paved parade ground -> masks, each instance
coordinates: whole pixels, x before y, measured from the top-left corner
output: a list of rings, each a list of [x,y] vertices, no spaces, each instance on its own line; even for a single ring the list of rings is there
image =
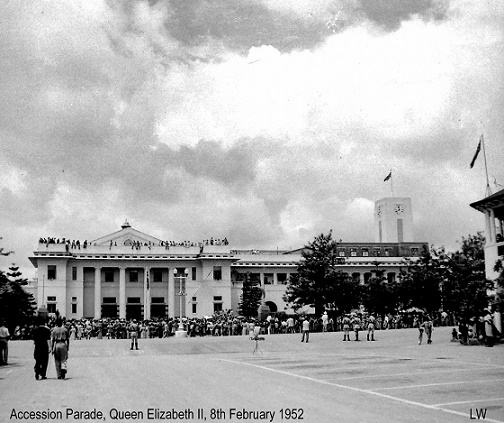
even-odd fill
[[[129,351],[129,340],[76,340],[70,345],[67,380],[57,380],[51,356],[47,380],[35,381],[33,369],[33,347],[31,341],[11,341],[9,345],[9,365],[0,367],[0,422],[19,421],[125,421],[150,422],[171,420],[194,421],[249,422],[256,421],[275,422],[301,420],[306,423],[343,422],[462,422],[476,420],[491,422],[504,422],[504,343],[491,348],[481,346],[465,346],[450,342],[451,327],[435,328],[432,345],[418,345],[416,329],[377,331],[377,342],[342,342],[342,333],[311,333],[310,343],[301,343],[299,334],[266,336],[259,344],[260,351],[253,354],[255,342],[244,336],[177,339],[139,339],[139,351]]]

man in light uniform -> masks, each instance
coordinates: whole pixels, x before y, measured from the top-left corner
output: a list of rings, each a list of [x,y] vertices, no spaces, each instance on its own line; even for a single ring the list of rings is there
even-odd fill
[[[68,332],[66,328],[62,326],[62,320],[60,316],[56,320],[56,327],[52,330],[51,337],[51,351],[54,356],[56,371],[58,379],[65,379],[67,371],[67,365],[69,346],[69,336]]]
[[[306,336],[306,343],[310,342],[309,341],[310,325],[310,323],[307,316],[306,318],[306,315],[302,323],[302,338],[301,342],[304,342]]]
[[[368,326],[367,341],[375,341],[374,336],[375,328],[375,324],[376,320],[374,316],[374,314],[371,314],[368,319]]]

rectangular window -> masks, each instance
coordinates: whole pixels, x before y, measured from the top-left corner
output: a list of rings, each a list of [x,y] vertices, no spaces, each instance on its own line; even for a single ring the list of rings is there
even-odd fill
[[[338,248],[338,256],[343,257],[345,257],[345,249],[340,248],[339,250]]]
[[[374,252],[374,256],[381,256],[381,250],[379,248],[375,248]]]
[[[48,296],[47,299],[48,302],[55,302],[56,300],[56,296]]]
[[[280,284],[287,284],[287,274],[285,273],[278,273],[277,276],[277,283]]]
[[[77,267],[72,267],[72,280],[75,280],[73,281],[77,280]]]
[[[139,280],[139,274],[138,270],[134,269],[130,269],[129,272],[129,281],[132,282],[138,282]]]
[[[116,297],[104,297],[103,300],[103,304],[116,304]]]
[[[77,297],[72,297],[72,302],[77,302]]]
[[[105,277],[105,282],[114,282],[114,271],[112,270],[108,270],[108,269],[104,271]]]
[[[269,274],[264,274],[264,284],[270,285],[273,284],[274,281],[273,274],[267,273]]]
[[[196,314],[197,312],[197,303],[192,303],[192,314]]]
[[[57,276],[56,270],[56,266],[54,265],[48,265],[47,274],[48,279],[51,280],[57,279],[56,278],[56,274]]]
[[[355,248],[351,248],[350,251],[350,255],[353,257],[357,256],[357,249]]]
[[[221,266],[213,266],[213,279],[216,280],[222,280],[222,270]]]
[[[71,304],[71,312],[72,314],[76,314],[77,312],[77,304]]]
[[[56,303],[48,303],[47,306],[48,313],[56,313]]]
[[[362,256],[366,257],[369,256],[369,250],[366,248],[364,248],[360,251],[362,251]]]
[[[162,282],[162,271],[160,270],[154,270],[152,274],[153,276],[153,282]]]
[[[127,303],[130,304],[140,304],[141,300],[140,302],[140,297],[127,297]]]
[[[197,269],[196,267],[192,267],[192,280],[195,281],[197,276]]]
[[[152,297],[151,299],[151,303],[154,304],[164,304],[164,297]]]

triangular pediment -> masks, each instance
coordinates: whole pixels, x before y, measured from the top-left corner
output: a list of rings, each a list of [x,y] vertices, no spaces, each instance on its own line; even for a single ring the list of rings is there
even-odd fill
[[[111,243],[118,246],[131,245],[134,243],[139,243],[143,245],[146,243],[149,245],[154,245],[156,246],[160,244],[161,240],[157,238],[139,231],[135,229],[130,226],[128,226],[116,232],[102,237],[90,242],[94,245],[105,245],[109,246]]]

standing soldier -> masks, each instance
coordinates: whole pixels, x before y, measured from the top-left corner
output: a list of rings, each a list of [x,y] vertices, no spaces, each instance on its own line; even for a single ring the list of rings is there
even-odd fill
[[[374,316],[374,314],[371,314],[368,319],[368,324],[367,331],[368,329],[367,337],[367,341],[375,341],[374,337],[375,325],[376,320]]]
[[[349,334],[351,321],[348,315],[345,315],[343,319],[342,320],[343,329],[344,333],[344,340],[342,341],[350,341],[350,337]]]
[[[35,375],[35,379],[39,381],[39,377],[43,380],[48,378],[46,376],[49,359],[49,354],[51,347],[51,331],[45,324],[45,318],[42,316],[37,316],[37,327],[34,328],[32,332],[32,338],[34,342]]]
[[[129,332],[131,341],[131,345],[130,350],[133,350],[134,345],[135,346],[137,351],[139,349],[138,346],[138,340],[139,326],[136,321],[134,318],[128,327]]]
[[[51,338],[52,342],[51,351],[54,356],[56,371],[58,379],[65,379],[67,371],[67,365],[69,346],[69,337],[67,329],[64,327],[62,327],[62,318],[58,317],[56,320],[56,327],[52,331]]]
[[[359,341],[359,335],[358,337],[359,332],[361,329],[361,321],[357,314],[355,314],[352,320],[353,329],[355,334],[355,341]]]
[[[0,365],[7,365],[8,359],[8,341],[10,337],[10,333],[3,320],[0,320]]]

